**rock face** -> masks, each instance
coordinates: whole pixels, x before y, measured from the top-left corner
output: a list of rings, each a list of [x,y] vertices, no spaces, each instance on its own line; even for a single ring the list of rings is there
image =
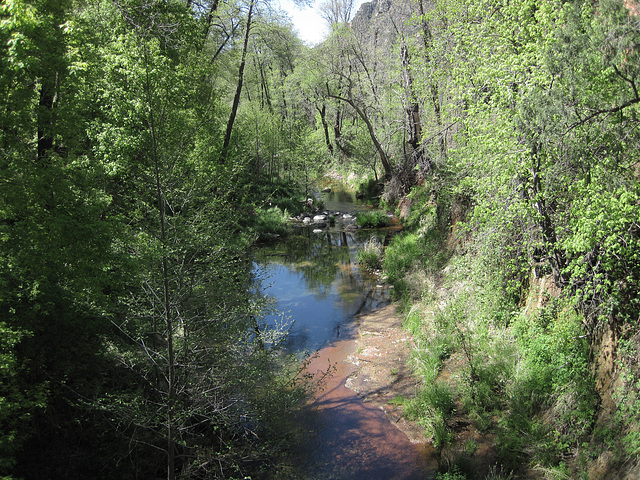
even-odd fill
[[[417,27],[409,23],[416,8],[412,0],[374,0],[362,4],[351,22],[351,26],[357,36],[372,48],[391,52],[401,33],[406,37],[413,34],[417,31]]]

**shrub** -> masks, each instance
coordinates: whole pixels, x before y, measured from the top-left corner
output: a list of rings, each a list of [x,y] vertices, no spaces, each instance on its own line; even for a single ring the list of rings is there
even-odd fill
[[[589,346],[584,336],[581,318],[570,308],[563,308],[562,304],[553,301],[535,315],[522,315],[513,321],[512,328],[519,350],[520,359],[519,372],[510,388],[509,414],[501,420],[498,442],[502,463],[514,469],[520,464],[525,452],[534,461],[545,467],[555,465],[567,451],[588,438],[593,425],[598,401],[593,378],[588,366]]]
[[[379,228],[388,226],[390,222],[389,217],[385,212],[378,210],[369,210],[371,211],[359,212],[356,213],[356,223],[359,227],[364,228]]]
[[[262,238],[262,237],[270,235],[284,235],[288,233],[290,226],[287,210],[283,211],[276,207],[272,207],[268,209],[256,209],[256,214],[253,225],[253,229],[258,237]]]
[[[383,246],[382,245],[377,238],[374,237],[366,242],[363,249],[357,252],[357,262],[369,271],[374,271],[380,269],[382,265]]]

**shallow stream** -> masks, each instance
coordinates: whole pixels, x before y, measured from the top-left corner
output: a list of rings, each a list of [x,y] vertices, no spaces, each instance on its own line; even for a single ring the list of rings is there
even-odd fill
[[[314,225],[299,228],[295,235],[261,248],[256,254],[254,273],[260,281],[260,292],[271,299],[276,310],[285,314],[268,316],[264,319],[271,324],[291,324],[285,346],[288,351],[302,355],[315,354],[308,368],[310,373],[319,375],[331,368],[332,375],[307,409],[303,424],[309,436],[300,447],[302,467],[308,480],[343,479],[355,480],[416,479],[429,478],[426,461],[420,447],[413,445],[403,433],[390,423],[383,411],[366,402],[343,384],[354,368],[346,359],[354,352],[358,325],[357,314],[373,310],[388,303],[389,294],[387,286],[378,284],[378,279],[359,268],[356,262],[356,253],[374,235],[382,242],[393,233],[393,229],[370,231],[356,230],[338,221],[335,226],[323,228],[321,234]],[[350,213],[367,208],[343,193],[322,195],[325,206],[330,212]]]

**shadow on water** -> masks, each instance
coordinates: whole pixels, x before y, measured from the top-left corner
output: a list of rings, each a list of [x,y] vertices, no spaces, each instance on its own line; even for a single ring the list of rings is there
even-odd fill
[[[413,445],[406,436],[389,421],[382,410],[365,401],[345,386],[345,380],[355,367],[346,360],[355,350],[355,341],[358,331],[357,314],[373,310],[388,303],[389,293],[386,287],[377,284],[377,278],[361,270],[356,263],[356,253],[373,234],[382,242],[390,232],[330,229],[315,234],[312,227],[298,229],[296,233],[273,244],[260,247],[255,255],[254,268],[258,291],[270,301],[274,312],[281,311],[292,322],[285,346],[288,352],[302,354],[317,352],[310,360],[307,371],[319,377],[330,368],[333,375],[324,379],[323,388],[306,408],[301,423],[309,434],[300,446],[300,463],[304,478],[311,480],[382,480],[386,479],[409,480],[430,478],[429,473],[434,471],[433,456],[424,445]],[[330,203],[333,211],[352,212],[354,206],[339,199]],[[266,312],[263,321],[272,326],[280,316]]]
[[[385,479],[406,480],[426,479],[436,468],[432,449],[424,445],[413,445],[404,433],[391,424],[384,412],[372,404],[366,402],[353,391],[345,387],[345,380],[353,370],[353,365],[344,361],[355,350],[355,342],[351,340],[339,340],[322,349],[309,365],[309,372],[320,374],[326,370],[329,364],[334,365],[335,369],[333,376],[326,381],[324,388],[307,408],[304,424],[310,434],[305,442],[300,446],[302,466],[307,480],[381,480]]]

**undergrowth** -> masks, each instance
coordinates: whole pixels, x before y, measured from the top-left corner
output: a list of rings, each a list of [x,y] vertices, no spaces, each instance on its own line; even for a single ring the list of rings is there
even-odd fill
[[[258,239],[263,239],[270,236],[279,236],[286,235],[290,229],[289,214],[287,210],[282,210],[278,207],[271,207],[267,209],[261,208],[256,209],[252,224],[252,230]]]
[[[357,252],[357,262],[363,266],[367,270],[372,272],[378,270],[382,267],[383,247],[380,241],[376,237],[372,237],[369,241],[367,241],[362,249]]]
[[[567,300],[551,295],[543,296],[542,307],[530,309],[526,303],[530,288],[520,250],[506,249],[511,258],[491,258],[481,253],[487,242],[481,239],[478,248],[467,244],[465,253],[453,256],[444,248],[446,235],[424,189],[419,197],[423,203],[415,206],[417,213],[409,216],[409,227],[386,248],[383,262],[384,274],[395,287],[395,295],[405,316],[404,325],[413,335],[415,347],[412,357],[414,370],[423,381],[423,388],[404,402],[405,414],[423,426],[442,456],[450,459],[437,478],[484,478],[467,466],[473,464],[473,449],[455,443],[452,415],[463,415],[482,433],[492,435],[498,463],[485,478],[509,478],[534,470],[544,478],[579,477],[589,463],[579,457],[596,455],[585,446],[592,440],[599,404],[590,358],[589,338],[583,327],[584,319]],[[619,415],[640,421],[640,375],[629,375],[630,388],[625,389],[625,405]],[[625,431],[626,454],[637,458],[640,448],[640,429],[628,426]],[[446,365],[447,376],[441,375]],[[628,358],[637,354],[634,349]]]
[[[371,211],[356,212],[356,224],[361,228],[378,228],[388,226],[390,221],[389,216],[385,212],[378,210],[369,210]]]

